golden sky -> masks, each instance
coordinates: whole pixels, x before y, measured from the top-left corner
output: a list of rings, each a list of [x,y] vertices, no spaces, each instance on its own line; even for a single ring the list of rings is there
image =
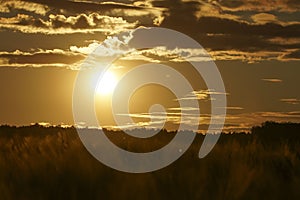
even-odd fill
[[[223,78],[228,103],[225,130],[242,130],[267,120],[300,122],[300,95],[299,91],[300,79],[300,0],[294,0],[181,0],[146,0],[142,1],[128,0],[107,1],[97,0],[80,1],[74,0],[0,0],[0,124],[25,125],[36,122],[47,122],[51,124],[73,124],[72,107],[72,93],[77,73],[86,57],[102,44],[103,48],[97,49],[108,56],[113,52],[124,51],[122,43],[113,35],[127,33],[140,27],[163,27],[179,31],[189,36],[201,44],[215,62]],[[108,79],[119,79],[121,75],[133,67],[145,63],[166,63],[183,73],[192,82],[196,80],[186,61],[203,62],[203,54],[202,49],[157,47],[157,48],[139,50],[114,63],[113,74]],[[149,86],[147,93],[145,88],[138,91],[132,99],[131,112],[130,116],[140,123],[149,121],[150,114],[148,110],[149,106],[156,101],[161,101],[168,114],[168,122],[175,126],[178,121],[178,106],[170,92],[154,86]],[[198,85],[193,88],[199,102],[202,118],[191,116],[186,123],[187,129],[191,123],[200,123],[199,129],[206,127],[210,117],[209,108],[210,94],[218,91],[211,91],[203,85]],[[109,124],[108,106],[101,104],[98,110],[107,113],[107,119],[105,123]],[[161,119],[160,112],[156,115],[157,124]],[[158,98],[154,98],[156,93],[165,94]],[[179,54],[183,57],[175,56]]]

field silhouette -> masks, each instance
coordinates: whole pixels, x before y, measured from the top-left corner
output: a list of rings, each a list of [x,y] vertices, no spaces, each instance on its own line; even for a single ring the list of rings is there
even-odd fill
[[[284,199],[300,199],[300,124],[288,123],[265,122],[260,126],[253,127],[250,133],[241,133],[221,134],[220,139],[212,151],[203,159],[198,159],[198,153],[204,137],[201,133],[197,135],[192,145],[184,155],[170,166],[154,172],[141,174],[130,174],[117,171],[105,166],[92,157],[83,146],[78,136],[75,128],[47,127],[36,125],[22,127],[0,126],[0,199],[131,199]],[[148,139],[135,139],[121,132],[105,130],[105,134],[116,144],[124,149],[136,152],[144,152],[161,148],[174,137],[175,133],[162,130],[158,135]]]

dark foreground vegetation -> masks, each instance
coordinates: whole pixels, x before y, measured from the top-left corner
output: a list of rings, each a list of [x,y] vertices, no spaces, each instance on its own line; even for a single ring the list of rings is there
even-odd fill
[[[0,127],[0,199],[94,199],[300,199],[300,125],[289,123],[282,124],[271,122],[267,122],[258,127],[253,127],[250,134],[241,133],[229,134],[222,134],[217,144],[209,155],[202,159],[197,158],[200,146],[203,139],[203,135],[198,135],[189,150],[178,160],[171,165],[158,171],[142,174],[130,174],[116,171],[105,166],[93,158],[82,145],[75,128],[43,127],[37,125],[26,127],[14,127],[4,126]],[[113,142],[125,149],[139,151],[153,150],[161,147],[171,140],[174,134],[163,132],[149,140],[138,142],[134,139],[119,132],[107,131],[107,134]]]

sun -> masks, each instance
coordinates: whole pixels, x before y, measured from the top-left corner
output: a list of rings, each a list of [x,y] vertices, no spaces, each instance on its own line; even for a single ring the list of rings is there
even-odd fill
[[[103,96],[112,94],[118,82],[116,75],[110,71],[106,71],[103,76],[102,76],[100,81],[98,83],[97,88],[96,90],[97,94]]]

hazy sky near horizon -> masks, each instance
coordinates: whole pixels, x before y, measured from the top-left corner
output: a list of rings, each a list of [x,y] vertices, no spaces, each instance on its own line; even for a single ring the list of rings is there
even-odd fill
[[[115,35],[142,27],[163,27],[179,31],[189,36],[201,44],[214,60],[222,76],[226,90],[228,103],[225,129],[230,130],[244,129],[267,120],[300,122],[300,95],[299,91],[300,79],[300,1],[296,0],[184,0],[146,0],[142,1],[128,0],[107,1],[97,0],[92,1],[50,0],[0,0],[0,124],[23,125],[38,122],[48,122],[52,124],[73,124],[72,107],[72,95],[75,79],[81,64],[87,56],[91,52],[104,41],[111,39]],[[174,56],[174,49],[159,49],[142,50],[135,54],[131,55],[129,59],[118,62],[115,68],[120,71],[139,63],[157,63],[161,60],[175,66],[186,67],[183,63]],[[196,88],[200,103],[209,100],[210,91],[205,88]],[[201,53],[188,49],[181,50],[175,49],[184,53],[187,58],[197,60]],[[200,107],[203,111],[203,119],[196,119],[200,124],[200,128],[206,125],[209,112]],[[108,46],[114,51],[122,49],[118,43],[111,42]],[[166,109],[170,115],[174,114],[174,105],[168,104]],[[147,118],[147,114],[134,112],[136,119]],[[194,123],[192,119],[186,124]],[[140,99],[146,98],[140,95]]]

